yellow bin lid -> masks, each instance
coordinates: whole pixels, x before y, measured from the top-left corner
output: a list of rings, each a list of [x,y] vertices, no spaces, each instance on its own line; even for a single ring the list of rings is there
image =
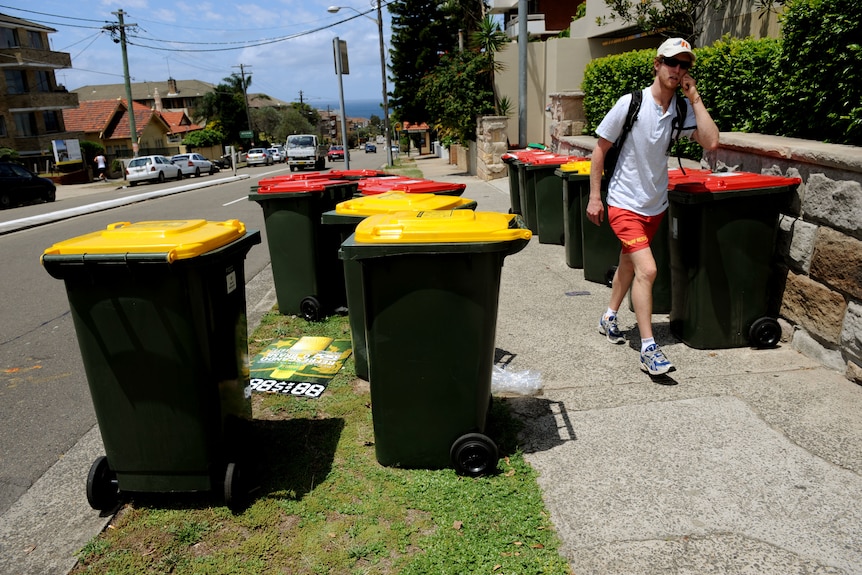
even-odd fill
[[[336,204],[336,212],[343,215],[368,216],[379,214],[389,214],[402,211],[447,210],[455,209],[474,202],[466,198],[426,193],[409,193],[401,191],[391,191],[380,194],[355,198]]]
[[[516,215],[493,212],[475,212],[471,210],[442,211],[398,212],[391,214],[382,214],[370,216],[358,224],[355,231],[355,242],[360,243],[382,244],[393,243],[463,243],[500,242],[524,239],[529,240],[531,236],[530,229],[519,227],[509,227]]]
[[[44,255],[155,253],[165,253],[167,261],[192,258],[221,247],[245,235],[245,225],[237,220],[229,220],[222,222],[211,222],[204,220],[167,220],[169,221],[118,222],[108,225],[105,230],[90,233],[57,243],[45,250]]]
[[[587,160],[583,160],[581,161],[576,161],[570,162],[563,164],[559,167],[559,170],[565,172],[576,172],[584,174],[589,174],[591,165],[591,161]]]

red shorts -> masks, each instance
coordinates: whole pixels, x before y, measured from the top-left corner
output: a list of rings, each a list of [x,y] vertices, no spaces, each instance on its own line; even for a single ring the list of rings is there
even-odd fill
[[[608,218],[611,229],[620,240],[623,253],[631,253],[648,247],[662,220],[664,213],[654,216],[644,216],[631,211],[613,206],[608,206]]]

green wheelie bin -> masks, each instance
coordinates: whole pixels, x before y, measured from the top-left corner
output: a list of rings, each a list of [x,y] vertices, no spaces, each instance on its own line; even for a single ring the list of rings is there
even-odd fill
[[[589,178],[579,181],[580,195],[580,208],[584,276],[586,280],[611,286],[617,265],[618,267],[621,244],[609,225],[607,214],[607,179],[602,179],[601,199],[605,207],[605,217],[598,227],[587,218],[586,209],[589,201],[590,191]]]
[[[535,212],[536,226],[539,243],[555,245],[564,245],[565,235],[563,187],[563,181],[555,175],[556,170],[565,164],[587,160],[579,156],[552,155],[538,157],[527,162],[525,166],[525,171],[529,186],[533,187],[535,198]]]
[[[411,193],[396,191],[369,196],[362,196],[337,204],[335,209],[324,213],[321,220],[324,226],[333,226],[342,243],[355,231],[356,225],[368,216],[406,211],[466,209],[475,209],[477,205],[475,201],[455,196]],[[354,362],[356,375],[362,379],[369,380],[368,362],[364,323],[364,308],[362,304],[361,277],[359,263],[355,261],[343,260],[344,279]]]
[[[309,321],[316,321],[346,305],[346,295],[342,279],[343,269],[338,257],[339,236],[322,232],[321,216],[339,203],[353,197],[357,189],[357,181],[314,179],[315,180],[283,181],[249,193],[249,200],[259,202],[264,214],[266,234],[278,304],[279,313],[298,315]]]
[[[498,458],[496,443],[484,433],[491,402],[491,383],[501,271],[504,258],[525,248],[531,235],[519,215],[463,210],[406,212],[369,217],[358,224],[355,233],[342,244],[341,258],[360,262],[368,355],[376,458],[381,465],[414,468],[454,467],[459,474],[479,475],[496,469]]]
[[[672,182],[669,198],[670,253],[673,301],[670,316],[671,333],[692,348],[713,349],[749,346],[763,348],[774,347],[780,341],[781,329],[770,308],[774,252],[780,210],[789,204],[793,188],[801,183],[801,179],[737,172],[706,175],[698,174]]]
[[[586,206],[581,207],[581,185],[588,185],[591,161],[587,160],[568,162],[555,169],[554,173],[562,182],[564,247],[567,267],[579,269],[583,267],[582,209],[586,210]]]
[[[516,151],[509,151],[501,156],[501,160],[507,165],[508,178],[509,184],[510,206],[509,213],[519,214],[521,209],[520,206],[520,201],[518,173],[518,169],[515,163],[519,162]]]
[[[536,197],[536,191],[535,184],[530,167],[541,161],[549,160],[553,161],[558,155],[544,151],[538,151],[522,155],[518,167],[521,214],[528,228],[534,235],[538,235],[539,231]]]
[[[44,251],[41,262],[51,276],[64,280],[72,316],[106,456],[98,457],[90,469],[86,486],[88,502],[94,509],[113,509],[124,493],[222,491],[227,505],[241,508],[246,493],[242,479],[243,430],[251,415],[247,339],[244,259],[251,247],[261,241],[258,231],[247,231],[239,221],[176,220],[114,223],[103,230],[57,243]]]

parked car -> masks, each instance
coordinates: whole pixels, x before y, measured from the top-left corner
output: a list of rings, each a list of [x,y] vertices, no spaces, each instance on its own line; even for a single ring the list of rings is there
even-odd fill
[[[163,155],[150,155],[133,158],[129,163],[126,169],[126,178],[131,186],[133,186],[142,181],[146,181],[163,182],[167,179],[172,179],[181,180],[183,177],[183,173],[180,168]]]
[[[218,158],[211,160],[218,168],[223,169],[228,169],[232,167],[232,160],[230,154],[224,154]]]
[[[246,155],[246,162],[249,167],[256,165],[263,165],[268,166],[274,163],[273,157],[270,150],[262,148],[251,148]]]
[[[53,181],[38,176],[26,168],[13,162],[0,162],[0,209],[5,209],[35,199],[40,199],[46,202],[53,202],[56,198],[56,187]]]
[[[268,149],[273,157],[273,162],[283,163],[286,159],[286,152],[282,146],[275,146]]]
[[[377,148],[375,144],[368,142],[370,143],[366,143],[365,148],[365,152],[368,153],[375,153],[377,152]]]
[[[327,157],[329,161],[345,160],[345,153],[343,145],[332,145],[327,153]]]
[[[193,153],[175,155],[170,158],[171,162],[180,167],[184,176],[191,176],[200,177],[203,173],[212,174],[216,172],[215,164],[200,154]]]

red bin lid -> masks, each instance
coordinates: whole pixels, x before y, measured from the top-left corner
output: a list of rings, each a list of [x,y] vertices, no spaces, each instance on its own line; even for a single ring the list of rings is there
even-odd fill
[[[323,192],[328,187],[336,185],[349,185],[355,183],[345,180],[313,179],[311,180],[292,180],[282,181],[270,186],[260,187],[257,191],[258,194],[267,194],[304,193]]]
[[[524,161],[528,165],[560,165],[572,162],[589,160],[589,158],[581,156],[576,156],[552,154],[542,154],[526,160]]]
[[[397,177],[395,178],[369,178],[359,181],[358,186],[359,191],[365,195],[372,195],[394,190],[403,191],[409,193],[438,193],[458,191],[463,192],[467,184],[453,183],[422,179],[414,179],[403,177]]]
[[[773,188],[790,187],[801,183],[801,179],[789,177],[742,172],[722,172],[709,174],[691,174],[670,179],[669,188],[676,191],[692,193],[711,193],[750,190],[763,190]]]

